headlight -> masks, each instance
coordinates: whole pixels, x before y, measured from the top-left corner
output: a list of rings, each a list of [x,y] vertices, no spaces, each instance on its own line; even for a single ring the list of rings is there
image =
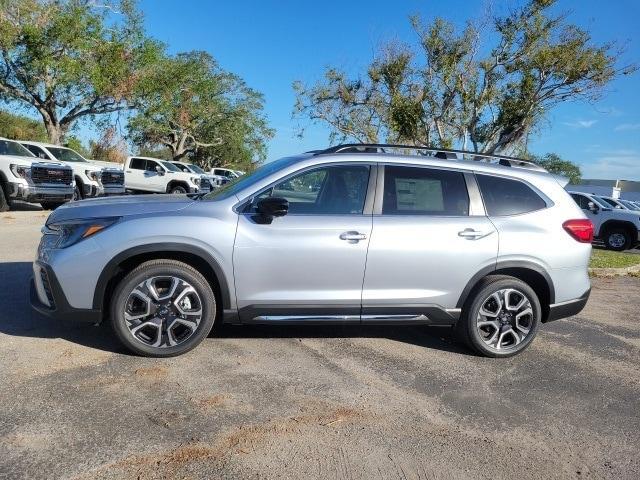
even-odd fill
[[[191,177],[191,181],[197,186],[201,185],[200,184],[200,178],[198,177]]]
[[[19,178],[26,178],[29,176],[30,172],[30,167],[22,166],[14,164],[10,164],[10,169],[15,176]]]
[[[55,248],[65,248],[75,244],[84,239],[92,236],[105,229],[118,221],[119,218],[101,218],[97,219],[92,219],[72,221],[63,223],[46,225],[47,233],[53,234],[58,236],[58,240],[55,245]]]
[[[100,176],[100,172],[99,171],[91,170],[85,170],[85,175],[89,178],[95,181],[99,181]]]

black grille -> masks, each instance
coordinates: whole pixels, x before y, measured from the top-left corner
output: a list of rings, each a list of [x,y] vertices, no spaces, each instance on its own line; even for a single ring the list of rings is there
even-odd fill
[[[124,172],[120,171],[102,171],[101,176],[101,183],[104,185],[114,185],[112,184],[123,185],[124,183]]]
[[[68,168],[49,167],[37,166],[32,166],[31,171],[31,179],[36,184],[53,184],[70,185],[72,182],[72,170]]]
[[[40,274],[44,291],[50,304],[51,308],[55,308],[55,304],[54,302],[50,284],[47,273],[46,272],[42,267],[40,270]]]
[[[203,189],[211,189],[211,184],[208,179],[206,179],[202,178],[200,182],[200,188]]]

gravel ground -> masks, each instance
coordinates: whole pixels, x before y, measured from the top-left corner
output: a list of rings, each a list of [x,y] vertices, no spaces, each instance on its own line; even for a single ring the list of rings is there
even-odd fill
[[[22,211],[0,214],[0,353],[0,478],[156,479],[245,478],[445,479],[514,478],[640,478],[640,295],[640,278],[594,279],[592,298],[581,315],[545,325],[531,348],[516,358],[500,360],[480,358],[455,343],[448,329],[416,327],[225,327],[188,355],[168,360],[144,359],[125,354],[105,327],[91,327],[48,321],[29,310],[27,284],[44,212]]]

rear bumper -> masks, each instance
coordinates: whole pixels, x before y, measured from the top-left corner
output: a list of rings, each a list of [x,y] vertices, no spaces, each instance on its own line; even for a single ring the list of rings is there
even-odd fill
[[[579,314],[585,306],[590,296],[591,289],[590,288],[579,298],[564,302],[550,305],[549,310],[549,314],[545,322],[556,320],[573,316]]]
[[[86,309],[79,309],[70,306],[64,293],[55,275],[50,267],[42,262],[36,261],[33,266],[34,276],[31,280],[30,289],[30,301],[32,308],[45,316],[52,318],[68,320],[81,323],[96,324],[102,320],[102,313],[100,310]]]

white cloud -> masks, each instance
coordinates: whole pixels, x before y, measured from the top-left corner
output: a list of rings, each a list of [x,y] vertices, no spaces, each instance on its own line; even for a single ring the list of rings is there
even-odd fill
[[[563,122],[563,124],[572,128],[589,128],[593,126],[597,121],[598,120],[578,120],[574,122]]]
[[[581,167],[584,178],[607,179],[633,180],[640,181],[640,152],[632,150],[622,150],[618,152],[612,151],[596,159],[595,162],[583,163]]]
[[[617,125],[614,130],[617,131],[625,131],[636,130],[640,130],[640,123],[626,123],[618,125]]]

